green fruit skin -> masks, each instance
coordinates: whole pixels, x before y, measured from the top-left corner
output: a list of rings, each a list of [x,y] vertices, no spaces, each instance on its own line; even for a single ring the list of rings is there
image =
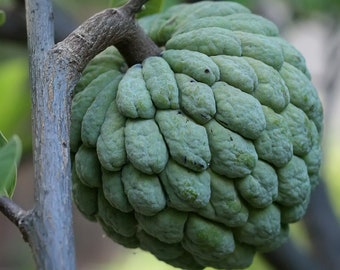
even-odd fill
[[[150,94],[146,87],[146,85],[143,77],[141,65],[136,64],[129,69],[118,85],[118,89],[116,97],[116,102],[119,110],[121,114],[127,117],[134,118],[141,118],[148,119],[153,118],[155,112],[155,108],[152,102]]]
[[[167,50],[163,52],[162,57],[167,61],[174,72],[179,73],[183,73],[191,77],[197,81],[211,85],[215,82],[220,79],[220,73],[218,68],[216,64],[205,54],[193,51],[185,50]]]
[[[321,149],[323,118],[322,106],[301,53],[279,36],[278,28],[265,18],[253,14],[240,4],[227,1],[203,1],[193,4],[181,4],[141,21],[146,32],[164,51],[158,56],[147,57],[142,63],[128,67],[116,48],[110,47],[90,61],[74,91],[72,106],[70,143],[72,155],[72,189],[74,201],[81,213],[90,220],[99,222],[107,236],[127,248],[139,248],[149,251],[162,261],[183,269],[202,269],[209,267],[220,269],[237,269],[250,267],[256,252],[268,252],[281,246],[289,236],[289,225],[300,220],[306,212],[313,188],[318,184],[322,155]]]
[[[103,168],[110,171],[119,171],[123,166],[126,162],[127,158],[125,147],[124,132],[126,118],[119,113],[115,100],[110,105],[106,112],[105,118],[102,124],[96,147],[97,151],[98,158]]]
[[[100,133],[101,127],[103,123],[105,118],[106,112],[116,95],[118,84],[121,79],[121,76],[117,76],[100,91],[92,103],[87,110],[83,117],[81,129],[81,137],[83,144],[89,147],[95,147],[97,143],[97,139]]]
[[[175,35],[166,43],[166,48],[169,49],[177,49],[175,50],[185,49],[193,51],[197,51],[209,56],[218,55],[228,55],[241,56],[242,53],[241,42],[239,39],[232,31],[218,27],[205,27],[207,28],[197,29]]]
[[[147,88],[150,92],[151,97],[153,102],[157,108],[162,109],[179,109],[179,94],[174,72],[171,69],[169,65],[163,58],[159,57],[148,57],[143,63],[143,67],[142,72],[145,83]]]

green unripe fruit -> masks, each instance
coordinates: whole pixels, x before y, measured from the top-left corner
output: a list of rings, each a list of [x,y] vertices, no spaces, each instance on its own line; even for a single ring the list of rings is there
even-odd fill
[[[117,50],[113,47],[107,49],[90,62],[76,88],[72,106],[71,149],[73,157],[73,185],[74,201],[86,218],[100,222],[108,236],[118,243],[130,248],[140,247],[173,266],[188,269],[202,269],[208,266],[221,269],[240,269],[251,265],[255,252],[265,252],[278,248],[288,238],[289,224],[300,220],[305,213],[313,187],[318,183],[321,160],[321,138],[323,115],[320,99],[310,80],[304,59],[296,49],[280,37],[276,26],[264,18],[250,13],[248,9],[236,3],[226,1],[216,2],[203,1],[198,3],[174,6],[163,13],[140,21],[154,42],[165,48],[161,55],[147,58],[141,63],[128,68]]]

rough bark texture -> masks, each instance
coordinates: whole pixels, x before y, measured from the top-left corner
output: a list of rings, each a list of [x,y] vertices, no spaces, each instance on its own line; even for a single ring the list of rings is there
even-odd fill
[[[97,14],[90,18],[69,35],[64,41],[57,44],[52,50],[54,54],[61,56],[60,60],[64,60],[76,70],[80,73],[86,65],[93,57],[106,48],[111,45],[115,45],[120,51],[130,66],[131,65],[140,62],[147,57],[160,54],[160,50],[148,36],[143,31],[136,22],[132,15],[131,6],[127,5],[119,9],[107,9]]]
[[[24,220],[26,219],[29,214],[29,212],[24,210],[10,199],[6,197],[2,196],[0,198],[0,212],[2,212],[10,221],[16,225],[21,232],[25,241],[27,241],[27,230],[25,226]]]
[[[51,1],[27,0],[26,5],[26,13],[31,85],[33,128],[33,138],[35,173],[35,198],[36,204],[32,212],[26,218],[28,241],[31,247],[38,269],[75,269],[75,256],[72,223],[71,178],[70,176],[71,168],[69,154],[69,114],[71,101],[70,90],[74,86],[74,82],[68,80],[70,70],[64,61],[58,61],[58,56],[50,52],[54,45],[53,11]]]
[[[159,54],[160,50],[142,31],[136,22],[134,15],[141,7],[146,0],[132,0],[120,9],[108,9],[95,15],[86,21],[64,40],[56,45],[54,43],[53,13],[51,0],[26,0],[26,15],[32,98],[33,136],[35,175],[35,207],[30,211],[25,211],[5,197],[0,199],[0,209],[20,230],[31,247],[38,269],[58,270],[62,269],[75,270],[75,256],[72,224],[71,169],[69,139],[71,99],[73,89],[79,79],[81,71],[94,56],[109,46],[123,44],[127,46],[128,50],[122,48],[122,54],[131,65],[144,59],[149,56]]]

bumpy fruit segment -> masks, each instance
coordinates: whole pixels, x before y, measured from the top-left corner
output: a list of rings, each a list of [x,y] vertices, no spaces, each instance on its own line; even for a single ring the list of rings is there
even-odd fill
[[[300,220],[306,212],[312,189],[318,184],[321,156],[322,106],[302,56],[295,48],[280,37],[276,26],[266,19],[254,14],[238,3],[203,1],[198,3],[174,6],[163,13],[144,19],[142,24],[153,40],[165,49],[161,55],[147,58],[141,63],[128,68],[115,48],[111,47],[93,59],[86,69],[76,89],[72,105],[71,146],[74,201],[84,216],[93,221],[98,221],[107,235],[114,241],[128,248],[139,247],[149,251],[159,259],[179,268],[190,269],[202,269],[208,266],[220,269],[241,269],[250,265],[256,252],[266,252],[277,248],[285,242],[289,233],[289,224]]]

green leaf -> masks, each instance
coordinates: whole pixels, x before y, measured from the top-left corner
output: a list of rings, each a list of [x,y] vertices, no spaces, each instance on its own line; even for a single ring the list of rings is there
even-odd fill
[[[21,141],[17,135],[12,136],[10,140],[7,143],[6,139],[0,131],[0,196],[12,197],[15,188],[17,175],[17,167],[19,163],[21,156],[22,150],[22,146]]]
[[[4,24],[6,19],[6,15],[4,11],[2,10],[0,10],[0,26]]]
[[[163,10],[163,6],[165,1],[163,0],[149,0],[143,7],[142,11],[137,14],[137,17],[140,18],[145,16],[150,15],[161,12]]]

